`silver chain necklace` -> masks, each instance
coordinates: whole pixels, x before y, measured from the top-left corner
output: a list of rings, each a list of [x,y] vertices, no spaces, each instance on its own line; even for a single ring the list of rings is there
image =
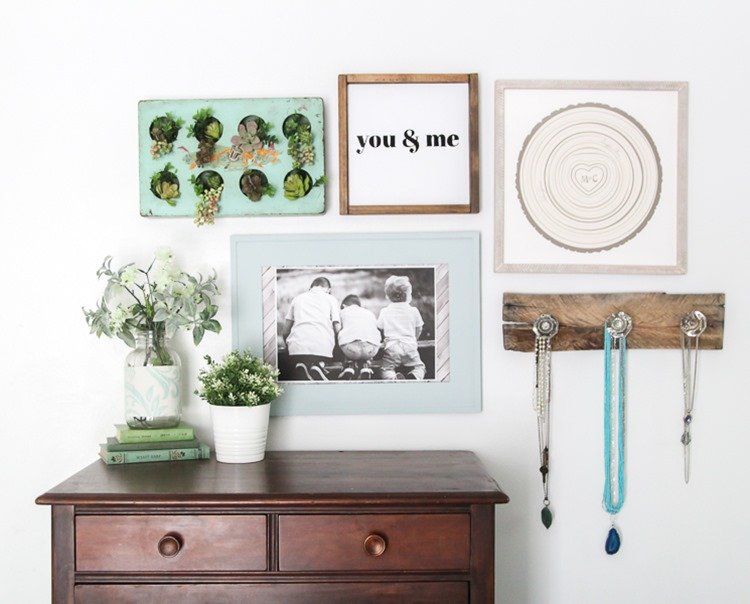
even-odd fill
[[[541,513],[541,519],[544,526],[548,529],[552,523],[552,513],[549,507],[550,503],[548,492],[549,458],[549,450],[551,371],[551,340],[557,334],[559,325],[557,320],[550,315],[545,314],[537,318],[533,325],[533,330],[536,337],[535,342],[535,382],[533,398],[533,407],[537,416],[539,455],[544,498]]]
[[[683,423],[683,433],[681,437],[681,442],[683,446],[684,466],[684,477],[685,483],[689,483],[690,473],[690,445],[692,440],[691,433],[697,376],[699,343],[700,337],[707,327],[707,320],[704,314],[699,311],[695,310],[683,317],[680,324],[681,332],[682,365],[684,406]]]

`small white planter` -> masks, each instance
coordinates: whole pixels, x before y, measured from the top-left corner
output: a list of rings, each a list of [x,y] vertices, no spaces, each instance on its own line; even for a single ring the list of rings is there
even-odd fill
[[[265,456],[265,452],[270,410],[270,405],[266,404],[253,407],[241,406],[222,406],[210,405],[213,427],[214,441],[217,461],[227,463],[244,463],[262,461]]]

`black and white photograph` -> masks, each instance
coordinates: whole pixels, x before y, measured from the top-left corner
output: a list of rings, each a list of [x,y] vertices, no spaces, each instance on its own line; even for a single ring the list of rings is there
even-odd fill
[[[283,392],[271,410],[271,415],[289,415],[475,412],[481,409],[481,362],[480,339],[475,336],[480,314],[479,275],[479,233],[468,231],[451,232],[403,233],[236,235],[232,237],[233,346],[255,350],[265,362],[278,369]]]
[[[285,382],[330,383],[420,381],[436,381],[437,336],[436,331],[436,283],[439,276],[437,266],[317,266],[313,267],[274,267],[265,287],[275,291],[275,333],[272,329],[269,316],[264,345],[268,362],[275,362],[280,372],[279,380]],[[437,378],[441,381],[447,377],[447,359],[446,368]],[[264,299],[270,300],[270,293],[264,292]]]

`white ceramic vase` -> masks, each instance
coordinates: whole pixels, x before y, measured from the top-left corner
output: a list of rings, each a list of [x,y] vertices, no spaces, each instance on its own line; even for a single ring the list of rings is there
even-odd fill
[[[224,406],[210,405],[213,426],[214,442],[217,461],[227,463],[243,463],[256,462],[264,460],[270,411],[270,405],[266,404],[253,407],[243,406]]]

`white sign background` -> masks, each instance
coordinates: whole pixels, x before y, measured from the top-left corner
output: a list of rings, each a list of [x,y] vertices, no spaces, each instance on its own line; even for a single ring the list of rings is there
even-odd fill
[[[469,83],[400,83],[396,84],[348,84],[348,181],[350,206],[379,205],[435,205],[468,204],[470,199],[469,138]],[[396,144],[393,148],[365,146],[362,153],[356,153],[362,147],[357,136],[375,136],[394,135]],[[458,144],[453,147],[427,147],[427,134],[438,135],[458,135]],[[413,153],[403,144],[405,130],[412,130],[419,143],[419,149]]]
[[[504,263],[508,265],[527,265],[592,266],[603,265],[629,267],[650,266],[670,267],[677,264],[678,221],[677,217],[678,91],[636,90],[611,90],[505,89],[504,125],[504,226],[503,233],[498,233],[503,250]],[[523,213],[518,197],[515,181],[518,157],[524,141],[535,125],[554,111],[567,106],[590,102],[602,103],[623,110],[637,120],[650,134],[658,151],[663,171],[661,194],[655,212],[643,229],[632,239],[614,249],[598,252],[585,253],[568,250],[552,243],[538,233]]]

